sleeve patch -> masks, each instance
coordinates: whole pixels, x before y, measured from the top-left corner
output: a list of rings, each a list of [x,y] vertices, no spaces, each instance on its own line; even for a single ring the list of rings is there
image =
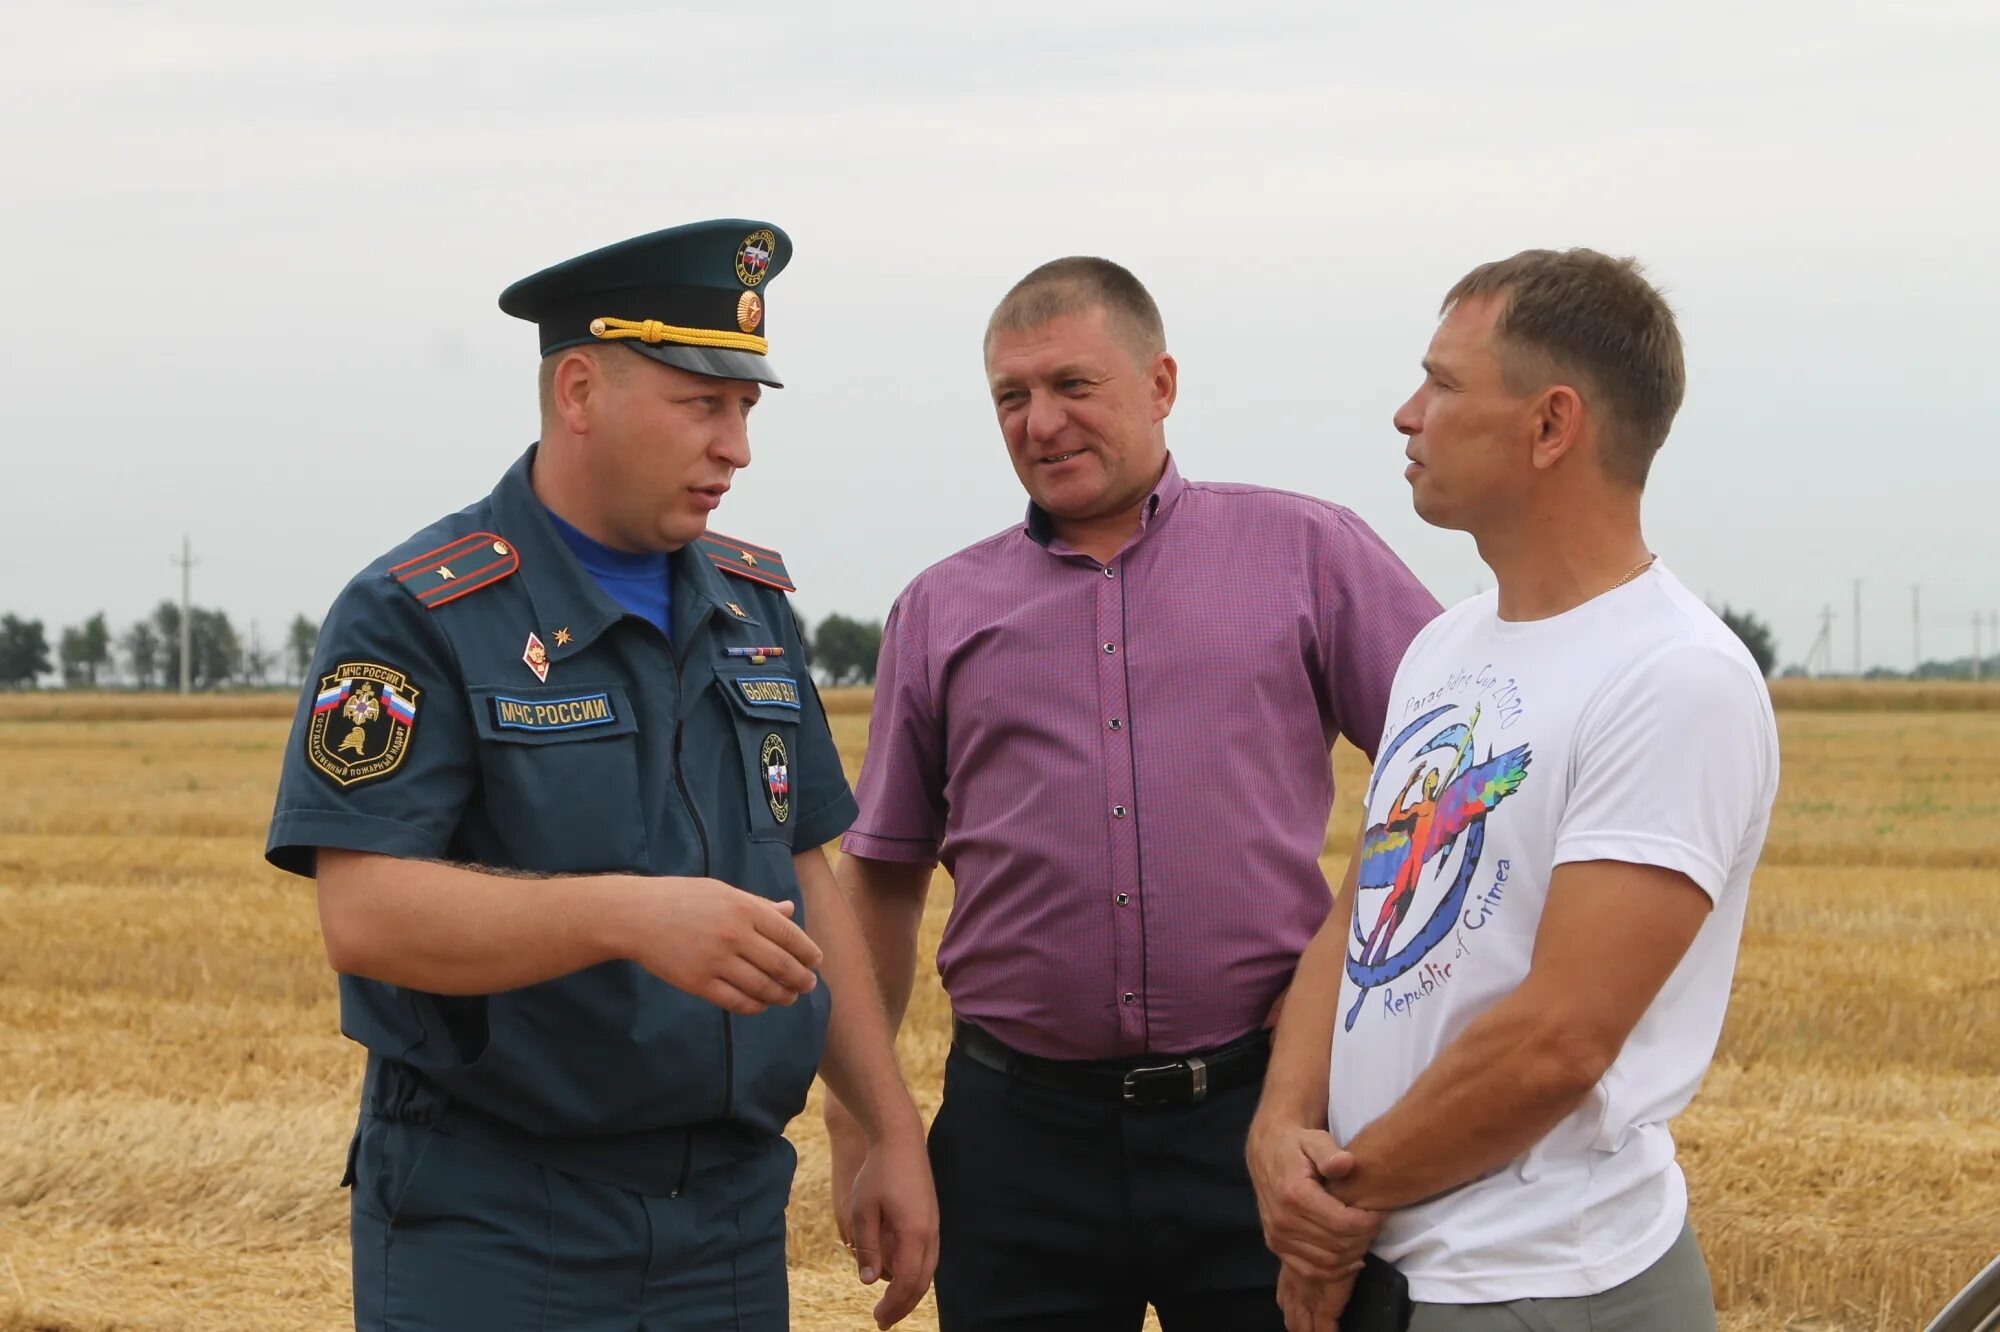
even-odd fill
[[[311,765],[343,788],[389,776],[401,765],[412,739],[422,692],[403,673],[373,662],[342,662],[322,678],[306,733],[306,756]]]

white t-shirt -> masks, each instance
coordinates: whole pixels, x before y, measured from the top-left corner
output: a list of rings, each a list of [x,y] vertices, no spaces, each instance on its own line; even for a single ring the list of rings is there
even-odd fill
[[[1725,1015],[1751,874],[1765,838],[1778,777],[1777,733],[1763,677],[1735,635],[1661,565],[1635,580],[1557,617],[1533,622],[1502,622],[1492,593],[1449,609],[1414,639],[1398,671],[1367,800],[1368,830],[1331,1057],[1329,1131],[1342,1143],[1392,1107],[1447,1044],[1525,978],[1554,867],[1598,859],[1666,867],[1688,875],[1715,903],[1691,947],[1586,1102],[1525,1154],[1498,1172],[1387,1217],[1374,1248],[1407,1274],[1413,1298],[1431,1304],[1594,1295],[1639,1274],[1666,1252],[1684,1224],[1687,1189],[1665,1124],[1690,1102],[1714,1052]]]

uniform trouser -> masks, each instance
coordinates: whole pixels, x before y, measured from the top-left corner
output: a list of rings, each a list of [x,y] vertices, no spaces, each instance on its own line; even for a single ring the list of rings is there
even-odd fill
[[[364,1332],[545,1332],[782,1332],[788,1324],[785,1254],[785,1211],[796,1157],[781,1137],[751,1158],[704,1164],[697,1154],[685,1188],[675,1197],[645,1195],[542,1167],[433,1127],[366,1115],[355,1145],[351,1222],[356,1327]]]
[[[1667,1253],[1638,1276],[1596,1295],[1483,1304],[1417,1304],[1408,1332],[1715,1332],[1717,1325],[1709,1273],[1692,1229],[1686,1226]]]
[[[941,1210],[941,1251],[935,1286],[943,1332],[1121,1332],[1141,1328],[1147,1303],[1155,1305],[1165,1332],[1280,1332],[1284,1324],[1275,1300],[1277,1262],[1264,1245],[1243,1151],[1259,1091],[1254,1084],[1219,1093],[1200,1103],[1136,1108],[1108,1098],[1032,1084],[984,1066],[955,1048],[947,1062],[944,1101],[931,1129],[930,1149]]]

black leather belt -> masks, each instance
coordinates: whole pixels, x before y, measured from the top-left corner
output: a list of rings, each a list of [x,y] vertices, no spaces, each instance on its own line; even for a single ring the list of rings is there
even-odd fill
[[[1176,1056],[1143,1055],[1121,1060],[1091,1061],[1052,1060],[1019,1052],[970,1022],[954,1019],[954,1046],[985,1067],[1036,1085],[1122,1101],[1136,1107],[1201,1103],[1213,1094],[1260,1082],[1270,1059],[1270,1032],[1261,1030],[1227,1046],[1210,1051]]]

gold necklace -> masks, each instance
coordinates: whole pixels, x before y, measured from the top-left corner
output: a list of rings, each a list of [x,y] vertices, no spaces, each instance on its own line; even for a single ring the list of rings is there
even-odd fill
[[[1627,584],[1648,570],[1656,562],[1657,556],[1649,553],[1645,560],[1633,568],[1614,584],[1607,591],[1615,590]]]

